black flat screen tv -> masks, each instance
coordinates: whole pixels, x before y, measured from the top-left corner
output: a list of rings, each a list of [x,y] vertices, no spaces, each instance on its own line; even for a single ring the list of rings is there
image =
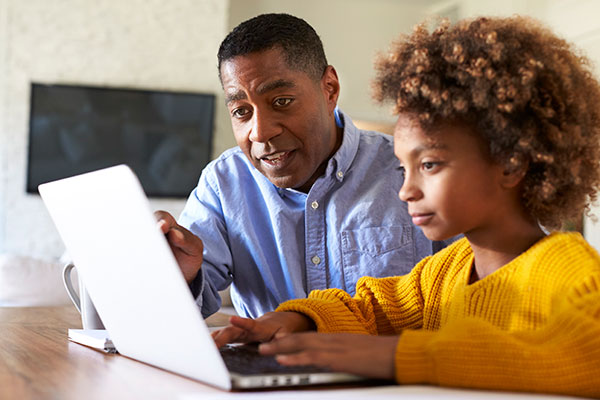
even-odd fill
[[[54,85],[31,83],[27,192],[36,193],[39,184],[123,163],[129,165],[138,176],[147,196],[185,198],[197,184],[201,171],[211,158],[215,100],[215,95],[209,94],[66,85]]]

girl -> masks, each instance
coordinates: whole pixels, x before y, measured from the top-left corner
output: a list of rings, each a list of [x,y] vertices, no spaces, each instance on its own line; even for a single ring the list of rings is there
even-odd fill
[[[216,343],[262,341],[261,353],[277,355],[278,362],[288,365],[312,364],[377,378],[394,379],[399,383],[426,383],[450,386],[600,396],[600,257],[579,234],[556,231],[567,220],[580,217],[588,200],[595,200],[600,181],[600,86],[590,72],[589,64],[566,43],[529,18],[479,18],[452,26],[444,24],[431,33],[421,24],[411,36],[401,38],[388,56],[380,59],[377,66],[376,98],[393,101],[399,117],[394,133],[395,153],[405,180],[398,197],[407,202],[413,220],[430,240],[443,240],[463,232],[464,238],[419,263],[409,275],[379,279],[362,277],[353,298],[339,289],[312,292],[308,299],[293,300],[255,320],[232,318],[230,326],[214,334]],[[316,329],[320,333],[291,333]]]

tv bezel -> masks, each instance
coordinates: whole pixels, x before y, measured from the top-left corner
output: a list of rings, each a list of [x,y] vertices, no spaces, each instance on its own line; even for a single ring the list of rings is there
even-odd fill
[[[211,109],[210,134],[208,140],[208,155],[206,165],[213,159],[213,145],[215,130],[216,95],[212,93],[202,92],[170,90],[143,88],[122,87],[110,86],[100,86],[85,84],[59,83],[45,83],[32,81],[30,84],[30,92],[29,107],[27,157],[27,168],[25,180],[25,193],[39,195],[37,186],[33,187],[31,182],[32,148],[32,126],[34,119],[34,90],[35,86],[42,87],[71,88],[95,91],[109,91],[113,90],[126,92],[154,94],[189,95],[205,97],[211,99]],[[160,193],[146,192],[147,196],[153,198],[167,198],[182,199],[187,198],[194,188],[192,185],[187,193]],[[200,176],[201,172],[205,165],[198,164],[198,179]],[[81,173],[77,172],[73,176]]]

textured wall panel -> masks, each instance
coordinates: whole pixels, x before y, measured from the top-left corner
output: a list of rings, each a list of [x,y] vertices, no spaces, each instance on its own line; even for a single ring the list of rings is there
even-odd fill
[[[2,209],[0,213],[0,247],[4,252],[46,257],[59,256],[63,250],[62,244],[39,197],[25,193],[30,81],[155,89],[197,91],[217,94],[216,134],[213,153],[217,154],[234,143],[223,103],[215,65],[218,46],[226,32],[228,0],[108,0],[100,1],[78,0],[0,0],[0,31],[2,35],[0,57],[0,72],[4,72],[0,84],[0,132],[2,163],[0,190]],[[178,214],[183,207],[183,200],[153,200],[153,207],[166,209]]]

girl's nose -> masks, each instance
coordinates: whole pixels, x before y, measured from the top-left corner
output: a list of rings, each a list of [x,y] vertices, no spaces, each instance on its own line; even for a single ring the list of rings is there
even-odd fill
[[[406,202],[418,200],[422,197],[422,193],[420,189],[416,178],[411,177],[409,173],[405,173],[404,180],[399,192],[398,195],[401,200]]]

